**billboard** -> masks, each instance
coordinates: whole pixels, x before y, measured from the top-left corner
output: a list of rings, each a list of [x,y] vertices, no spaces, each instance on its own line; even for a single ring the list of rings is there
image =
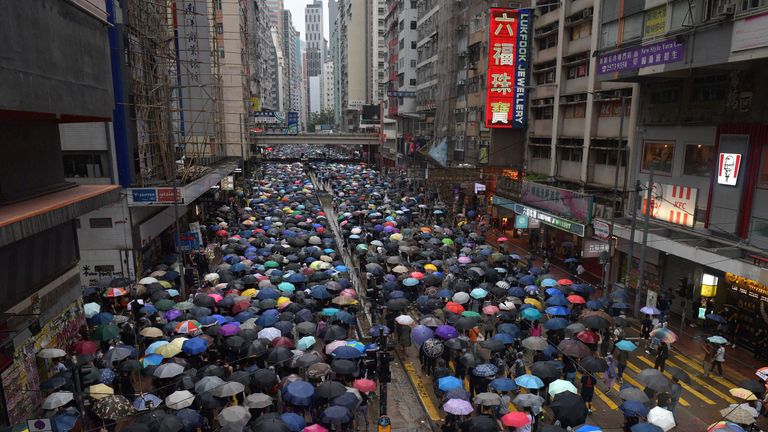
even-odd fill
[[[174,203],[174,187],[150,187],[146,188],[127,188],[129,205],[168,205]],[[181,204],[184,202],[181,188],[176,188],[176,198],[175,202]]]
[[[582,221],[589,223],[591,221],[593,196],[575,191],[555,187],[533,182],[523,181],[520,197],[520,203],[527,204],[545,210],[566,218]]]
[[[718,175],[717,180],[718,184],[736,186],[738,178],[742,155],[734,153],[720,153],[718,164]]]
[[[490,8],[488,64],[486,90],[486,128],[525,128],[527,119],[527,98],[529,75],[528,65],[530,52],[532,13],[529,9]]]
[[[640,46],[636,46],[607,54],[598,56],[598,74],[603,74],[636,70],[643,67],[674,63],[684,60],[684,45],[675,39],[672,39]]]
[[[651,212],[649,217],[675,224],[693,227],[695,222],[695,213],[698,188],[658,183],[654,182],[651,189],[651,201],[649,206],[648,201],[644,193],[642,210],[645,215],[649,207]]]
[[[202,0],[186,0],[182,2],[175,2],[174,18],[178,24],[177,42],[178,46],[177,62],[180,66],[178,73],[181,80],[178,84],[181,91],[181,110],[184,116],[184,120],[181,124],[184,136],[207,136],[212,135],[215,129],[213,123],[214,119],[212,115],[215,109],[211,91],[214,87],[211,65],[211,55],[210,26],[208,19],[210,12],[208,8],[209,2]]]

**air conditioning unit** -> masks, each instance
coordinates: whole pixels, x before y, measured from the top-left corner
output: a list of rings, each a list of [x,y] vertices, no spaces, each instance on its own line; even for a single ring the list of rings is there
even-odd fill
[[[735,10],[735,6],[732,4],[724,4],[726,5],[721,5],[718,7],[717,14],[721,16],[730,17],[734,16]]]
[[[587,8],[582,11],[582,18],[587,18],[592,16],[593,14],[593,8]]]

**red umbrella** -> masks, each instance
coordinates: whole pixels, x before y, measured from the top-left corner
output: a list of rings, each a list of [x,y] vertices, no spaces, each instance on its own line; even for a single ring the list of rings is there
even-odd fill
[[[96,353],[99,349],[99,344],[94,341],[86,341],[82,340],[77,342],[73,345],[73,351],[78,355],[92,355]]]
[[[223,297],[221,295],[213,293],[209,293],[208,296],[214,299],[215,302],[217,303],[222,300]]]
[[[573,284],[573,282],[569,279],[561,279],[557,281],[557,284],[561,286],[569,286]]]
[[[271,346],[276,347],[283,347],[289,349],[294,349],[295,345],[293,341],[289,338],[285,337],[280,337],[273,339],[270,343]]]
[[[457,303],[453,302],[448,302],[445,307],[446,310],[455,314],[460,314],[465,311],[464,307],[461,305]]]
[[[107,289],[103,295],[105,297],[110,298],[119,297],[123,296],[127,294],[127,291],[125,289],[117,287],[112,287]]]
[[[226,237],[230,234],[227,231],[222,229],[223,230],[220,230],[216,231],[216,235],[222,237]]]
[[[567,298],[568,301],[573,304],[585,304],[586,300],[582,297],[574,294],[575,295],[569,295]]]
[[[358,379],[353,382],[353,387],[358,390],[365,393],[370,392],[376,391],[377,385],[375,381],[367,379]]]
[[[419,280],[423,279],[424,275],[422,272],[412,272],[410,275],[410,277]]]
[[[497,242],[499,242],[499,243],[508,241],[508,238],[506,237],[499,237],[498,239],[497,237]]]
[[[494,315],[500,311],[500,310],[497,306],[493,305],[488,305],[483,307],[483,312],[487,315]]]
[[[250,306],[250,302],[245,300],[241,300],[234,305],[232,307],[232,313],[235,314],[247,310]]]
[[[509,427],[521,428],[531,423],[531,421],[527,414],[523,412],[510,412],[502,416],[501,420],[503,425]]]
[[[599,340],[599,335],[594,332],[589,330],[585,330],[580,332],[576,335],[577,339],[587,344],[596,344]]]

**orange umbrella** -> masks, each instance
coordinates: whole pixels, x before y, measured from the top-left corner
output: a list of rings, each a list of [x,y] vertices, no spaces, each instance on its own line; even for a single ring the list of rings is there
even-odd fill
[[[465,311],[464,307],[461,305],[457,303],[453,302],[448,302],[445,307],[446,310],[455,314],[460,314]]]
[[[578,295],[571,295],[567,297],[568,301],[573,304],[585,304],[585,299],[582,297]]]
[[[573,284],[573,282],[569,279],[561,279],[557,281],[557,284],[561,286],[569,286]]]

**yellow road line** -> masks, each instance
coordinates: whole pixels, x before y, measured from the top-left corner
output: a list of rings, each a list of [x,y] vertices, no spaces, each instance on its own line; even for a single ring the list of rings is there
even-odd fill
[[[738,403],[737,401],[730,396],[720,391],[698,377],[694,375],[690,377],[697,383],[730,404]],[[668,359],[667,362],[670,366],[680,367],[673,362]]]
[[[696,371],[703,374],[704,371],[700,360],[693,360],[681,354],[674,357],[679,359],[688,365]],[[738,387],[739,386],[726,378],[720,377],[716,375],[712,374],[708,377],[711,378],[728,388]]]
[[[596,382],[594,386],[594,391],[597,396],[612,410],[618,409],[618,405],[604,393],[599,389]],[[580,380],[583,374],[579,371],[576,378]]]
[[[704,395],[683,382],[681,380],[679,383],[681,387],[689,392],[701,400],[710,405],[715,405],[716,403]],[[637,358],[653,368],[654,363],[642,356],[638,356]],[[720,394],[717,390],[708,388],[709,386],[700,382],[699,384],[703,384],[703,386],[717,395],[722,398],[724,395]],[[668,378],[672,378],[671,374],[664,372],[664,375],[668,377]],[[667,363],[674,366],[668,359]],[[699,382],[698,380],[695,381]]]
[[[625,370],[624,380],[637,387],[644,390],[645,386],[639,383],[627,375]],[[630,362],[627,363],[629,369],[633,370],[634,372],[639,373],[640,369],[636,366]],[[678,402],[683,406],[689,407],[691,405],[685,399],[681,397]],[[618,388],[617,384],[614,386]]]
[[[431,420],[438,423],[442,418],[434,404],[426,387],[417,373],[413,364],[411,361],[404,361],[403,366],[405,370],[415,387],[418,395],[421,400],[424,407]]]

